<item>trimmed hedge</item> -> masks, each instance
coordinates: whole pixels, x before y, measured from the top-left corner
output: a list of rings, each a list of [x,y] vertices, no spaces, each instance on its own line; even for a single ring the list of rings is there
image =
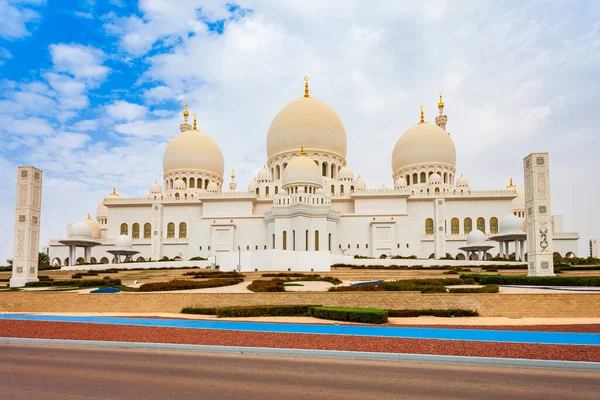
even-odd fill
[[[285,292],[285,288],[284,285],[285,281],[278,279],[271,280],[256,280],[251,283],[247,288],[254,292]]]
[[[234,285],[243,282],[243,278],[227,278],[223,279],[213,279],[202,281],[176,280],[165,282],[148,283],[140,286],[139,291],[143,292],[164,291],[186,290],[193,289],[199,289]]]
[[[491,284],[512,285],[529,285],[536,286],[540,285],[557,286],[600,286],[600,276],[559,276],[539,277],[517,276],[489,275],[461,275],[461,278],[472,279],[483,285]]]
[[[383,289],[376,285],[372,284],[364,284],[366,285],[356,286],[349,286],[333,287],[329,288],[329,291],[334,292],[338,292],[359,291],[383,291]]]
[[[386,282],[381,282],[377,285],[373,285],[369,284],[360,286],[347,286],[330,288],[329,291],[413,291],[417,291],[423,293],[446,293],[447,291],[445,286],[474,284],[475,280],[471,278],[446,278],[444,279],[423,279],[401,280]]]
[[[182,309],[181,313],[188,314],[211,315],[216,315],[216,308],[202,308],[190,307],[186,307]]]
[[[86,287],[112,286],[121,285],[121,279],[116,279],[107,278],[103,279],[83,280],[67,280],[51,281],[29,282],[24,285],[27,287],[37,287],[60,286],[73,286],[81,288]]]
[[[222,271],[202,271],[200,272],[190,271],[183,274],[185,276],[191,276],[194,278],[232,278],[239,277],[243,279],[244,275],[243,275],[235,271],[224,272]]]
[[[450,293],[497,293],[499,292],[499,288],[497,285],[493,284],[488,284],[484,286],[479,288],[450,288],[448,289]]]
[[[361,323],[365,323],[378,324],[387,323],[388,319],[388,311],[378,309],[356,308],[328,307],[309,307],[310,315],[315,318],[342,321]]]
[[[438,310],[430,309],[428,310],[388,310],[388,317],[414,317],[425,316],[448,317],[473,317],[479,315],[477,311],[465,310],[460,309],[442,310]]]
[[[382,282],[377,286],[386,291],[414,291],[424,293],[446,293],[447,291],[444,285],[424,284],[417,284],[410,282],[406,283],[402,281],[396,281],[392,282]]]
[[[320,277],[320,275],[316,274],[309,274],[299,273],[289,272],[285,272],[283,273],[265,273],[260,276],[263,277],[285,278],[314,277],[312,278]]]
[[[305,316],[310,315],[309,310],[312,307],[319,307],[317,306],[293,305],[274,305],[272,306],[258,306],[236,307],[217,308],[216,313],[217,317],[226,317],[230,318],[241,317],[278,316]]]

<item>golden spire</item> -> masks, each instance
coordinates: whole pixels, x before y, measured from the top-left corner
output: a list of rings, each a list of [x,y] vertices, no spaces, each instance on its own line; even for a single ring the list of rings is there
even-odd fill
[[[305,83],[305,89],[304,96],[305,98],[310,97],[309,94],[309,87],[308,85],[309,77],[307,76],[304,77]]]
[[[424,123],[425,122],[424,117],[424,109],[422,104],[420,107],[420,123]]]
[[[91,220],[90,212],[89,214],[88,212],[87,219],[87,220]]]
[[[234,180],[235,178],[235,173],[233,168],[231,174],[231,179]]]
[[[343,163],[343,167],[346,167],[347,164],[345,160]]]
[[[508,184],[507,188],[517,187],[513,184],[513,178],[510,178],[509,185]]]
[[[196,130],[197,130],[197,123],[196,119],[197,115],[195,111],[193,115],[194,116],[193,125],[193,129]]]
[[[115,196],[119,196],[118,195],[116,191],[116,187],[113,187],[113,191],[111,195]]]
[[[442,92],[439,92],[439,100],[438,107],[441,111],[444,107],[444,104],[442,98]]]
[[[185,103],[185,108],[183,112],[184,119],[187,121],[188,116],[189,118],[189,112],[188,105],[189,104]]]
[[[304,152],[304,148],[302,145],[301,148],[299,156],[307,156],[307,153]]]

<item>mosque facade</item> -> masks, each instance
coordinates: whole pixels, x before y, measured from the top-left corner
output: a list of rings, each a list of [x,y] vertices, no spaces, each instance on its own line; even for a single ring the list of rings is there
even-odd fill
[[[322,254],[384,258],[395,257],[477,259],[513,255],[518,259],[526,259],[524,240],[525,201],[523,191],[511,183],[497,190],[474,190],[465,175],[456,176],[456,147],[446,128],[447,120],[441,94],[435,123],[426,122],[421,108],[421,120],[405,132],[396,142],[391,159],[393,187],[372,188],[352,169],[346,159],[347,135],[341,119],[329,105],[309,95],[307,80],[304,96],[291,102],[277,113],[270,126],[267,137],[267,162],[244,191],[238,189],[233,170],[228,184],[225,180],[224,158],[219,146],[210,136],[198,129],[195,115],[190,126],[187,105],[179,132],[164,150],[162,183],[153,182],[146,197],[130,198],[120,196],[116,190],[100,201],[95,217],[67,225],[68,238],[49,241],[49,250],[52,263],[66,266],[86,262],[107,264],[122,256],[135,261],[157,261],[165,258],[186,260],[211,257],[219,253],[318,252]],[[552,216],[552,233],[555,253],[568,257],[576,255],[578,232],[562,232],[562,216]],[[477,247],[488,251],[473,251]]]

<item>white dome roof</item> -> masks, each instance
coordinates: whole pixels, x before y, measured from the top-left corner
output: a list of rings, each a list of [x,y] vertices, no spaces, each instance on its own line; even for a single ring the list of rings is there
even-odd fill
[[[213,181],[212,181],[208,184],[207,189],[207,191],[217,192],[218,190],[218,185]]]
[[[160,183],[159,185],[156,181],[151,185],[150,189],[150,193],[155,194],[157,194],[162,192],[162,187],[161,189]]]
[[[92,230],[88,224],[84,221],[80,221],[71,225],[69,232],[69,238],[75,238],[92,239]]]
[[[436,125],[425,123],[419,123],[406,131],[398,140],[394,148],[392,156],[392,165],[393,173],[410,166],[422,164],[450,165],[454,168],[456,161],[456,150],[453,141],[448,133]]]
[[[307,152],[318,151],[333,153],[345,158],[347,147],[346,133],[342,122],[333,109],[323,102],[311,97],[303,97],[290,103],[280,110],[273,120],[269,128],[267,139],[267,154],[269,159],[279,154],[293,152],[303,146]]]
[[[178,178],[174,181],[173,188],[177,190],[182,190],[186,189],[186,185],[184,181],[180,178]]]
[[[248,191],[250,192],[254,192],[256,190],[257,184],[256,177],[248,186]]]
[[[260,181],[267,181],[271,182],[272,180],[272,175],[269,169],[265,166],[260,170],[257,176],[257,180]]]
[[[283,187],[295,184],[301,185],[304,184],[312,184],[322,186],[323,184],[323,179],[320,169],[314,161],[303,153],[300,155],[292,159],[284,170],[282,178],[282,185]]]
[[[367,185],[365,181],[359,176],[355,180],[354,182],[355,190],[364,189],[362,190],[366,189]]]
[[[222,178],[224,171],[224,159],[221,151],[218,145],[206,133],[196,130],[188,130],[179,134],[172,139],[165,150],[163,161],[163,168],[165,174],[172,171],[183,170],[187,171],[194,170],[212,173]]]
[[[106,207],[103,203],[103,201],[100,201],[97,207],[96,217],[104,217],[108,216],[108,207]]]
[[[353,171],[349,166],[345,166],[341,168],[338,175],[338,179],[352,179],[354,178]]]
[[[522,219],[512,214],[506,216],[501,219],[499,225],[499,229],[501,234],[508,233],[523,233],[524,231],[523,223],[524,223]]]
[[[461,176],[457,179],[456,184],[457,187],[469,187],[469,182],[467,178],[462,173]]]
[[[318,188],[315,193],[319,195],[323,195],[324,194],[324,190],[322,188]]]
[[[403,188],[407,186],[407,183],[404,177],[400,177],[395,180],[394,185],[395,188]]]
[[[133,246],[133,239],[130,237],[126,235],[121,235],[116,238],[115,243],[115,248],[122,248],[120,249],[127,248],[132,248]]]
[[[517,196],[518,197],[514,198],[512,203],[514,209],[525,209],[525,194],[523,189],[516,187],[513,188],[516,190]]]
[[[472,230],[467,236],[467,245],[470,245],[485,244],[486,238],[485,234],[482,232],[478,230]]]
[[[92,238],[100,238],[101,236],[101,230],[100,226],[97,221],[94,220],[90,218],[89,214],[88,213],[88,218],[84,221],[90,228],[92,232],[91,234]]]
[[[432,184],[437,184],[442,183],[442,177],[437,173],[433,173],[429,178],[429,183]]]

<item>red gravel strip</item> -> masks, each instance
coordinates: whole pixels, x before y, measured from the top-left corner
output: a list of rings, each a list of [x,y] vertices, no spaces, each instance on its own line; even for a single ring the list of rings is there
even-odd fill
[[[388,326],[401,327],[434,328],[455,329],[486,330],[500,330],[523,331],[558,332],[598,333],[600,333],[600,324],[574,324],[572,325],[506,325],[502,326],[488,325],[390,325]]]
[[[511,358],[600,362],[600,346],[525,344],[467,341],[453,341],[443,340],[359,337],[355,336],[229,331],[221,330],[129,326],[119,325],[31,321],[0,320],[0,337],[43,338],[82,340],[170,343],[235,346],[310,349],[425,354]]]

